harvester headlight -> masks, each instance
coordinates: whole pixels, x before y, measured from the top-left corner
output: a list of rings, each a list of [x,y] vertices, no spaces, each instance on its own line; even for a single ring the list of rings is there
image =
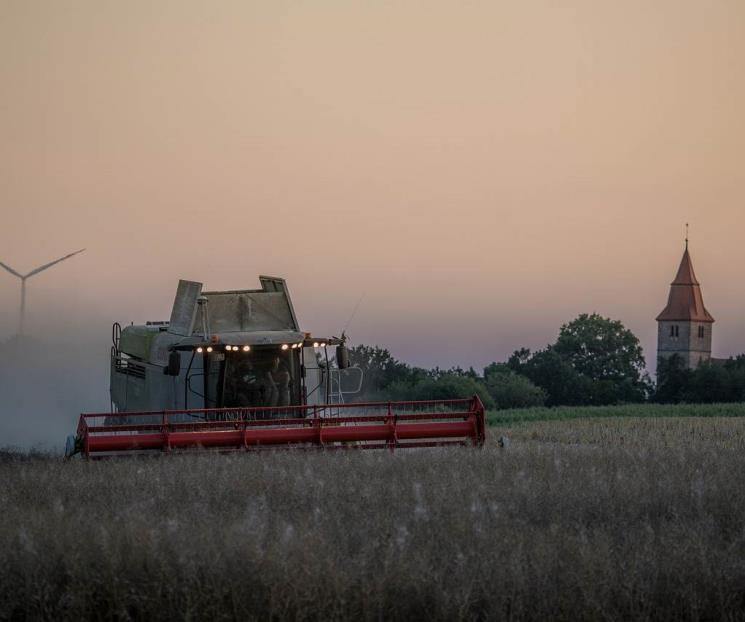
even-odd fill
[[[297,347],[297,344],[292,344],[291,348],[294,349],[298,348]]]
[[[197,353],[201,353],[203,352],[203,348],[202,347],[198,347],[196,350]]]
[[[319,342],[314,342],[313,345],[314,348],[318,348],[319,346]]]
[[[213,349],[211,346],[208,346],[206,349],[207,352],[210,353],[214,350]]]
[[[249,352],[250,350],[250,346],[246,345],[244,345],[242,349],[243,349],[243,352]]]
[[[319,345],[322,347],[326,347],[327,344],[324,342],[323,342]]]
[[[288,344],[283,344],[281,347],[282,350],[287,350],[289,348]]]
[[[302,348],[303,347],[303,343],[301,342],[297,344],[298,349],[299,348]]]

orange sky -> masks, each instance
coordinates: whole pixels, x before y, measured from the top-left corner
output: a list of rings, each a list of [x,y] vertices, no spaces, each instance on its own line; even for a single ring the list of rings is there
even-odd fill
[[[642,339],[647,355],[654,353],[655,315],[662,309],[683,248],[684,222],[691,221],[692,253],[707,305],[715,318],[715,355],[745,352],[745,244],[745,4],[742,0],[588,1],[562,3],[532,1],[204,1],[4,0],[0,6],[0,259],[23,271],[84,245],[89,251],[29,283],[30,327],[76,331],[85,323],[107,343],[110,322],[167,318],[178,278],[203,280],[210,289],[255,287],[259,272],[287,277],[304,328],[320,333],[341,331],[360,295],[366,296],[350,330],[354,342],[381,343],[402,359],[422,365],[483,365],[521,346],[540,347],[553,340],[560,324],[587,310],[620,319]],[[0,339],[13,334],[17,313],[17,282],[0,274]]]

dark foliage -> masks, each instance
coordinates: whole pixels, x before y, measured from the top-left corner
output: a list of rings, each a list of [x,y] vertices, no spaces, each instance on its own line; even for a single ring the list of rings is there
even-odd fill
[[[584,314],[561,328],[557,341],[544,350],[534,353],[524,349],[514,352],[507,365],[515,372],[525,376],[546,393],[548,405],[599,405],[645,401],[649,390],[649,382],[644,372],[645,363],[642,350],[638,340],[621,322],[604,318],[596,314]]]
[[[384,348],[360,345],[350,351],[352,364],[364,370],[362,399],[440,399],[466,397],[477,393],[488,408],[522,408],[542,406],[596,406],[643,402],[649,399],[662,403],[720,403],[745,401],[745,355],[727,361],[703,364],[695,370],[686,370],[679,355],[661,359],[658,364],[658,382],[655,388],[646,373],[642,349],[636,336],[619,322],[594,314],[584,314],[561,327],[556,342],[535,353],[525,348],[515,351],[506,363],[491,363],[480,376],[474,369],[424,369],[410,366],[396,359]]]
[[[515,373],[505,364],[492,363],[484,369],[484,384],[497,409],[527,408],[543,406],[546,401],[546,394],[544,390],[536,386],[526,377]]]
[[[428,370],[410,366],[394,358],[387,349],[360,345],[350,350],[350,363],[364,371],[363,389],[357,400],[417,400],[462,398],[478,395],[487,408],[511,408],[523,406],[538,406],[544,403],[545,395],[526,378],[517,376],[505,365],[493,364],[486,369],[483,378],[472,368],[465,370],[458,367],[445,370],[436,367]],[[494,376],[498,367],[500,372],[498,377]]]
[[[455,371],[451,371],[434,376],[429,376],[417,381],[401,381],[393,383],[386,388],[385,398],[391,400],[440,400],[447,399],[468,398],[478,394],[486,408],[493,408],[495,403],[487,389],[482,382],[468,375]]]
[[[359,345],[349,350],[349,356],[350,366],[362,369],[363,373],[363,383],[360,398],[365,400],[370,399],[384,399],[386,388],[395,383],[405,382],[414,383],[427,377],[428,371],[412,367],[394,358],[388,350],[377,346]]]
[[[742,355],[724,362],[707,362],[692,370],[686,369],[682,358],[678,354],[667,357],[658,360],[658,381],[654,397],[655,401],[663,403],[678,403],[682,402],[699,403],[718,403],[737,402],[745,400],[745,356]]]
[[[628,378],[640,381],[645,365],[642,349],[636,336],[619,321],[605,318],[597,314],[583,314],[571,322],[561,327],[559,336],[552,348],[579,373],[594,380],[609,380],[616,384],[621,383]]]

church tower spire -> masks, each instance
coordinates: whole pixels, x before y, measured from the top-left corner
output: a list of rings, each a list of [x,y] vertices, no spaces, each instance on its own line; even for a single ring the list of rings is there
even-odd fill
[[[712,326],[715,321],[704,305],[700,284],[697,280],[689,250],[688,235],[686,233],[686,248],[674,281],[672,282],[667,305],[657,318],[658,326],[658,358],[679,355],[683,360],[685,367],[691,369],[711,359],[712,341]]]

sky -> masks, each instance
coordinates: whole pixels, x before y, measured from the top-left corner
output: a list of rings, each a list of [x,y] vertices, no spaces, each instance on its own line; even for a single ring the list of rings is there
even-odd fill
[[[482,367],[520,347],[541,348],[554,340],[562,324],[587,311],[622,320],[640,338],[653,368],[657,314],[662,311],[683,250],[685,223],[691,223],[691,250],[707,306],[715,318],[714,355],[724,357],[745,351],[745,244],[745,3],[741,0],[573,1],[425,0],[205,1],[1,0],[0,19],[0,259],[22,272],[80,247],[86,252],[29,281],[29,330],[85,344],[105,375],[111,323],[167,319],[179,277],[204,282],[207,289],[257,288],[259,273],[286,277],[303,328],[317,334],[337,334],[347,325],[352,342],[384,345],[398,358],[416,365]],[[15,333],[19,283],[0,273],[0,341]]]

